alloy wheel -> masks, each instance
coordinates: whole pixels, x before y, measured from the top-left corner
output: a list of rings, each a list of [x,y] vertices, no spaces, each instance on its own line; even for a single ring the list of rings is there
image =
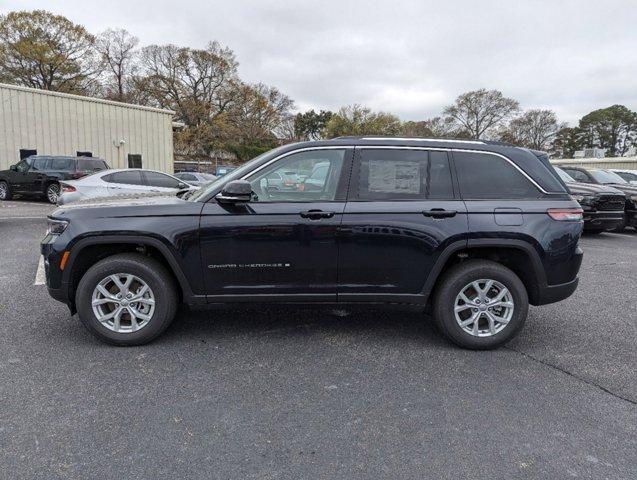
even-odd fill
[[[47,189],[47,198],[49,202],[54,204],[57,203],[58,197],[59,197],[60,189],[59,185],[55,184],[51,184]]]
[[[146,282],[137,276],[126,273],[119,273],[110,275],[99,282],[92,293],[92,306],[93,312],[100,323],[110,330],[119,333],[133,333],[145,327],[151,320],[155,310],[155,297],[152,290]]]
[[[479,337],[490,337],[502,331],[510,321],[514,312],[514,304],[511,292],[500,282],[490,279],[482,279],[473,281],[465,286],[456,297],[454,307],[454,313],[457,324],[468,334]]]

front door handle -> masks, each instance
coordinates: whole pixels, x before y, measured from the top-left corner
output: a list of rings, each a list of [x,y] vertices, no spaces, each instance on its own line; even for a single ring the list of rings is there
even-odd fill
[[[323,218],[332,218],[335,214],[335,212],[328,212],[320,210],[314,209],[312,210],[300,211],[300,216],[303,218],[307,218],[311,220],[315,220]]]
[[[447,210],[440,208],[433,208],[435,209],[426,210],[421,213],[426,217],[439,218],[449,218],[454,217],[458,212],[454,210]]]

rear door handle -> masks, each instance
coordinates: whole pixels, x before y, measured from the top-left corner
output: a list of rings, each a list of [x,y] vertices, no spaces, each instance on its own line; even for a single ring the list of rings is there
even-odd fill
[[[449,218],[454,217],[458,212],[454,210],[447,210],[440,208],[433,208],[435,209],[426,210],[421,213],[426,217],[439,218]]]
[[[314,209],[312,210],[300,211],[300,216],[303,218],[307,218],[311,220],[315,220],[323,218],[332,218],[335,214],[335,212],[328,212],[320,210]]]

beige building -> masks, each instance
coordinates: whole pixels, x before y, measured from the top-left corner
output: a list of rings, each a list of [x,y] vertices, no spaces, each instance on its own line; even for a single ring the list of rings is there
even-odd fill
[[[0,83],[0,170],[6,169],[23,158],[32,154],[51,155],[90,155],[104,159],[113,168],[140,167],[173,173],[173,152],[172,119],[175,112],[93,98],[22,87]]]

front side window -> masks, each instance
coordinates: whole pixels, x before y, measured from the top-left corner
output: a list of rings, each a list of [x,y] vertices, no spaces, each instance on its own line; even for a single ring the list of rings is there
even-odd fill
[[[576,181],[582,183],[591,183],[592,179],[590,179],[586,173],[579,170],[570,169],[564,168],[563,170]]]
[[[358,171],[358,190],[353,196],[358,200],[392,201],[397,200],[421,200],[429,198],[444,199],[450,199],[454,196],[448,159],[446,152],[431,152],[420,150],[398,149],[361,149]]]
[[[29,169],[29,164],[27,160],[23,160],[16,165],[16,171],[19,172],[24,173],[28,171]]]
[[[46,170],[46,166],[48,159],[45,157],[33,157],[32,166],[32,170],[37,171],[41,171]]]
[[[253,201],[264,202],[294,202],[317,201],[331,201],[335,199],[345,155],[345,149],[325,149],[294,153],[283,158],[247,178],[252,186],[253,194]],[[325,175],[319,178],[312,178],[312,174],[318,167],[325,168]]]
[[[475,152],[454,152],[453,155],[461,193],[464,199],[497,199],[520,198],[537,198],[540,194],[539,190],[519,171],[505,159],[494,155]]]

